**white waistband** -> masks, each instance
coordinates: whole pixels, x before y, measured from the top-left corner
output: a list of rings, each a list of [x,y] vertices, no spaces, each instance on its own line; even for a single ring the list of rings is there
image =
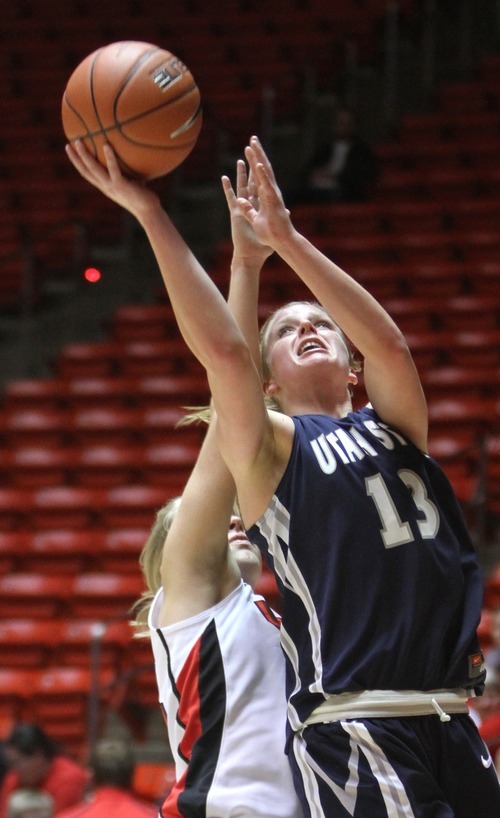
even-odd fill
[[[452,690],[438,690],[425,692],[415,691],[370,690],[353,693],[349,692],[330,696],[312,712],[303,725],[357,718],[381,718],[428,715],[438,714],[442,721],[449,721],[449,713],[468,713],[467,700],[475,695],[474,692],[459,688]]]

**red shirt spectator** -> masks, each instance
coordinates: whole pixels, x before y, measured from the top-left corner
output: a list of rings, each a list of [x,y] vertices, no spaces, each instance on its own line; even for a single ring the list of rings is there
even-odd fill
[[[7,802],[10,795],[18,789],[28,787],[38,789],[49,794],[53,799],[55,811],[61,810],[78,803],[82,799],[89,784],[90,778],[88,771],[81,765],[59,753],[56,745],[37,725],[27,724],[20,724],[15,727],[5,743],[5,755],[9,769],[6,774],[0,790],[0,816],[7,815]]]
[[[56,818],[115,818],[153,818],[158,815],[158,809],[141,801],[134,797],[132,789],[135,761],[132,748],[127,741],[109,739],[98,742],[91,755],[90,766],[93,779],[93,792],[87,800],[61,813],[56,812]]]
[[[82,803],[60,813],[56,813],[56,818],[109,818],[113,816],[120,816],[120,818],[152,818],[158,815],[158,809],[139,801],[130,794],[119,787],[109,786],[103,786],[96,789],[88,802]]]

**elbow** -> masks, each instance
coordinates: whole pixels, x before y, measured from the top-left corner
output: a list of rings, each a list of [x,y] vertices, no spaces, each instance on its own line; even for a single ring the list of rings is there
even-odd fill
[[[411,352],[406,339],[401,330],[395,325],[394,325],[386,340],[384,345],[385,349],[385,354],[398,359],[407,359],[412,357]]]
[[[226,371],[246,368],[252,360],[249,348],[242,336],[236,336],[226,339],[222,339],[216,344],[212,350],[210,368],[221,371],[222,367]]]

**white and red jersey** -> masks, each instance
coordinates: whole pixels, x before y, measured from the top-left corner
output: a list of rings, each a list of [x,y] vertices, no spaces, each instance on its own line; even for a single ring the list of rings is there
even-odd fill
[[[160,702],[166,716],[169,740],[176,767],[176,783],[161,809],[162,818],[196,815],[205,818],[270,818],[298,818],[302,815],[294,790],[288,761],[284,751],[286,708],[284,660],[279,639],[280,618],[270,610],[263,597],[255,595],[249,585],[242,583],[217,605],[186,620],[163,628],[156,627],[163,591],[158,592],[151,608],[149,619]]]

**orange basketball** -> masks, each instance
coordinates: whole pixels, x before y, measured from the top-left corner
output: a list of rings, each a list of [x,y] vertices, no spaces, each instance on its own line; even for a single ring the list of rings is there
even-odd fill
[[[166,175],[183,162],[195,145],[202,125],[202,114],[199,90],[189,69],[173,53],[148,43],[133,41],[111,43],[91,53],[79,64],[69,79],[62,100],[62,121],[64,131],[69,142],[81,139],[97,160],[104,165],[103,143],[108,142],[113,147],[122,171],[130,177],[148,180]]]

